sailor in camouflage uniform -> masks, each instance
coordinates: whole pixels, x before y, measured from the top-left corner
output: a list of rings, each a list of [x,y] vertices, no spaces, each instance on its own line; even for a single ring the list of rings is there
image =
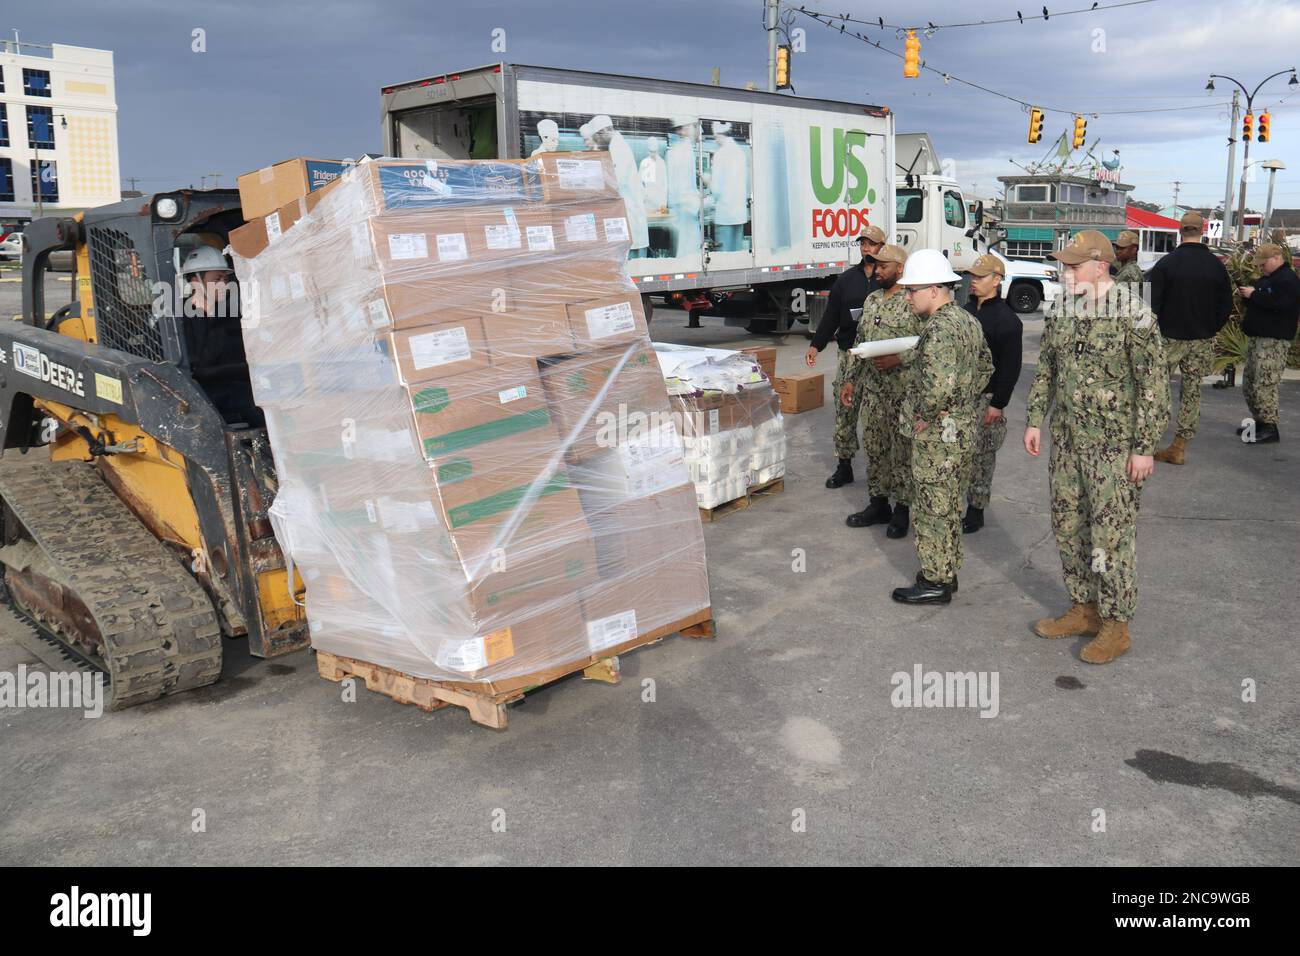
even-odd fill
[[[909,256],[900,284],[905,286],[912,309],[924,322],[911,364],[909,382],[897,428],[911,440],[911,478],[917,554],[921,569],[912,585],[893,589],[892,599],[909,604],[948,604],[957,588],[957,574],[962,562],[962,501],[979,424],[978,416],[983,391],[994,371],[991,353],[979,322],[953,301],[952,286],[960,281],[941,252],[926,249]]]
[[[1113,277],[1116,284],[1139,287],[1131,290],[1140,295],[1140,287],[1145,280],[1145,275],[1138,262],[1139,238],[1138,233],[1130,230],[1123,230],[1114,242],[1115,259],[1120,267]]]
[[[851,527],[864,527],[888,521],[887,536],[901,539],[908,532],[910,513],[910,437],[899,433],[898,422],[914,349],[899,354],[863,359],[850,355],[852,364],[837,399],[843,407],[857,400],[862,428],[862,442],[868,461],[869,505],[862,511],[849,515],[845,522]],[[885,245],[875,255],[877,288],[865,301],[854,345],[893,338],[918,335],[922,324],[908,303],[903,287],[896,284],[908,255],[901,246]]]
[[[1066,248],[1051,254],[1063,263],[1065,295],[1054,305],[1045,329],[1037,372],[1029,395],[1025,447],[1032,456],[1040,455],[1042,420],[1053,409],[1049,472],[1052,521],[1072,608],[1061,617],[1039,620],[1033,628],[1040,637],[1094,636],[1079,654],[1086,663],[1107,663],[1130,649],[1128,625],[1136,606],[1136,524],[1141,483],[1153,472],[1155,447],[1169,419],[1165,355],[1155,316],[1130,289],[1112,282],[1108,265],[1114,255],[1110,242],[1099,231],[1079,232]]]

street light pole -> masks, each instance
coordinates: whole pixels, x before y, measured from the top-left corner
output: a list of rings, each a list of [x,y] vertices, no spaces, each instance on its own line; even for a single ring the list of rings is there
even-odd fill
[[[1269,229],[1271,222],[1271,216],[1273,208],[1273,202],[1275,179],[1277,170],[1287,168],[1281,160],[1267,160],[1260,164],[1269,171],[1269,185],[1265,212],[1262,224],[1262,234],[1265,242],[1269,241]]]
[[[1293,86],[1300,84],[1294,67],[1273,73],[1260,82],[1253,91],[1248,92],[1245,86],[1236,79],[1226,75],[1211,74],[1206,90],[1214,91],[1214,79],[1219,78],[1226,79],[1235,84],[1246,97],[1246,115],[1253,118],[1253,98],[1269,80],[1288,72],[1292,74],[1288,85]],[[1244,219],[1250,139],[1246,137],[1243,155],[1243,164],[1238,201],[1238,213],[1236,225],[1236,237],[1238,242],[1244,238]],[[1234,126],[1235,124],[1237,97],[1234,90]],[[1228,212],[1226,202],[1225,207],[1225,239],[1226,237],[1226,223]],[[1230,152],[1230,165],[1232,160]]]
[[[1233,194],[1233,174],[1235,167],[1235,151],[1237,131],[1239,122],[1239,91],[1234,89],[1233,94],[1229,135],[1229,148],[1224,202],[1222,216],[1223,220],[1221,238],[1224,243],[1229,240]]]
[[[777,28],[779,22],[780,12],[780,0],[766,0],[766,11],[765,24],[768,34],[768,92],[776,93]]]

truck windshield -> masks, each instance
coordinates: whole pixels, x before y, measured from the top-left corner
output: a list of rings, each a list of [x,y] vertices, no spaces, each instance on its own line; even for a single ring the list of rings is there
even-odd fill
[[[897,189],[896,196],[896,222],[900,224],[911,223],[918,223],[922,221],[922,211],[923,199],[921,189]]]

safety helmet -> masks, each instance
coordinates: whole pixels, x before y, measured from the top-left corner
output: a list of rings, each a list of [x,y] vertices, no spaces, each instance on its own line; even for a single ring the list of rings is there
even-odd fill
[[[181,269],[182,276],[211,271],[232,271],[230,266],[222,252],[208,245],[203,245],[194,249],[186,256]]]
[[[916,286],[945,285],[961,282],[960,278],[952,269],[946,257],[940,251],[931,249],[921,249],[908,255],[902,276],[898,279],[898,284],[904,286]]]

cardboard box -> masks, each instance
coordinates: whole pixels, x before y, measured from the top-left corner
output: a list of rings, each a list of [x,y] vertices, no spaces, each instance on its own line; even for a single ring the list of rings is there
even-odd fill
[[[564,252],[588,254],[607,251],[620,259],[625,259],[631,239],[625,204],[621,199],[576,202],[568,205],[551,207],[560,250]]]
[[[774,383],[774,388],[780,399],[781,412],[788,414],[794,414],[821,407],[824,403],[824,373],[806,372],[777,378]]]
[[[389,334],[388,339],[402,384],[411,385],[452,377],[460,373],[485,368],[489,365],[489,353],[482,322],[478,317],[401,330]]]
[[[496,267],[479,269],[458,276],[430,270],[413,270],[407,274],[398,276],[389,275],[369,294],[367,305],[378,297],[386,305],[387,319],[396,330],[463,318],[473,315],[479,316],[508,307],[514,296],[515,275],[497,262]]]
[[[243,216],[248,221],[272,213],[291,202],[331,183],[349,169],[351,165],[340,161],[298,157],[239,176],[237,180]]]
[[[499,301],[501,308],[483,313],[482,319],[493,361],[508,361],[523,358],[537,358],[574,353],[576,346],[566,307],[551,296],[535,294],[526,290],[528,284],[522,283],[501,297]]]
[[[540,428],[554,430],[535,361],[519,360],[495,365],[442,380],[424,383],[406,390],[423,454],[435,458],[488,441],[506,438]]]
[[[665,386],[653,351],[648,348],[617,348],[594,352],[589,352],[540,363],[543,387],[562,440],[568,443],[566,455],[570,461],[579,461],[611,449],[611,431],[622,423],[624,432],[634,423],[629,418],[635,413],[645,417],[657,411],[662,419],[670,415]],[[596,408],[586,415],[603,390],[604,394]],[[618,375],[606,390],[605,385],[617,368]],[[587,422],[578,427],[584,416]]]
[[[757,346],[740,349],[741,352],[752,355],[770,381],[774,381],[776,377],[776,349],[772,347],[765,347]]]
[[[584,626],[580,604],[574,599],[531,613],[521,614],[510,624],[464,640],[444,640],[436,656],[439,666],[463,673],[467,680],[490,681],[497,675],[539,672],[581,657],[585,651]]]
[[[518,617],[521,609],[541,607],[561,599],[575,597],[577,592],[598,581],[597,558],[593,536],[576,530],[559,540],[542,536],[505,548],[479,569],[468,568],[468,601],[479,624],[506,624]]]
[[[367,163],[360,167],[377,207],[389,213],[499,204],[537,203],[543,199],[539,168],[534,162],[523,160],[440,160],[383,160]]]
[[[648,330],[639,293],[630,291],[600,296],[569,304],[568,313],[576,344],[579,349],[599,349],[645,341],[648,337]]]
[[[603,199],[621,199],[611,157],[604,151],[545,153],[533,158],[541,172],[541,183],[545,201],[549,203],[580,202]]]
[[[535,259],[559,253],[559,243],[552,208],[541,204],[472,207],[464,210],[464,218],[469,240],[471,260],[476,262],[505,261],[513,259]]]

